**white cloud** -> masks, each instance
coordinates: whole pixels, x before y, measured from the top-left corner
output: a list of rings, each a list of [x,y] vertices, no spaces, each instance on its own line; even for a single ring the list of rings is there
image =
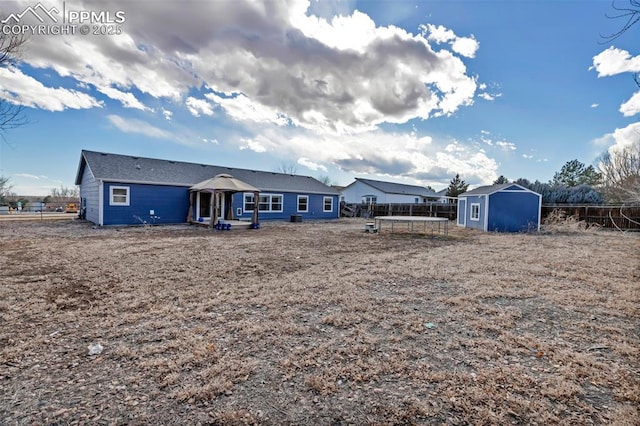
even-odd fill
[[[316,163],[307,158],[303,157],[302,157],[298,159],[297,163],[311,170],[316,171],[320,170],[326,172],[328,171],[327,167],[321,164]]]
[[[592,105],[591,103],[591,108],[595,108],[599,107],[599,104],[597,103],[593,103]]]
[[[602,145],[604,141],[610,147],[608,148],[609,152],[619,151],[631,145],[640,139],[640,123],[636,122],[622,128],[617,128],[611,133],[607,134],[595,141],[596,145]]]
[[[625,117],[632,116],[640,112],[640,90],[639,92],[634,93],[630,99],[623,103],[620,107],[620,111]]]
[[[42,176],[40,176],[27,173],[18,173],[13,175],[13,176],[36,180],[45,179],[48,177],[40,175]]]
[[[204,96],[223,108],[228,115],[234,119],[240,121],[253,121],[259,123],[271,123],[279,125],[284,125],[288,124],[288,120],[272,108],[264,106],[259,103],[251,101],[247,96],[240,94],[227,98],[223,98],[213,93],[208,93]]]
[[[503,150],[508,151],[516,150],[516,146],[514,143],[503,141],[499,141],[494,144],[499,147]]]
[[[441,141],[410,134],[383,132],[379,130],[348,135],[316,134],[302,129],[294,130],[273,125],[269,126],[262,125],[256,137],[242,139],[242,149],[250,149],[256,152],[276,153],[281,158],[301,158],[308,159],[315,164],[335,167],[345,172],[356,174],[366,174],[416,180],[422,182],[448,182],[457,172],[468,182],[476,184],[490,184],[497,176],[497,162],[479,149],[456,141]]]
[[[189,111],[193,116],[198,117],[202,114],[209,116],[212,116],[214,113],[212,105],[205,100],[199,99],[192,97],[188,97],[185,103]]]
[[[461,107],[472,104],[477,85],[476,78],[469,75],[460,56],[474,57],[479,45],[473,37],[458,37],[448,28],[431,26],[433,34],[413,34],[394,26],[377,26],[370,17],[358,11],[328,19],[310,14],[307,0],[290,0],[286,2],[236,1],[191,2],[188,14],[180,2],[161,2],[150,8],[146,2],[103,1],[100,5],[101,10],[125,10],[124,34],[111,37],[82,37],[78,36],[34,37],[23,59],[33,67],[53,70],[61,76],[75,79],[80,87],[94,87],[128,107],[142,109],[143,105],[130,94],[134,89],[148,96],[179,102],[190,94],[192,101],[184,105],[192,114],[209,115],[210,111],[201,99],[194,105],[192,91],[207,87],[215,92],[228,114],[238,120],[257,118],[271,122],[289,123],[316,131],[348,133],[371,130],[383,123],[403,123],[415,118],[425,119],[454,113]],[[68,0],[68,7],[81,7],[81,1]],[[29,96],[30,86],[20,89],[20,97]],[[436,52],[430,44],[445,41]],[[24,6],[13,3],[18,11]]]
[[[66,109],[83,109],[95,107],[102,107],[101,103],[91,96],[76,90],[72,90],[63,88],[55,88],[47,87],[33,77],[23,74],[19,69],[11,67],[2,67],[0,70],[0,98],[4,99],[12,103],[25,106],[44,109],[51,111],[62,111]]]
[[[448,43],[451,45],[453,51],[465,57],[473,58],[479,48],[479,43],[473,36],[469,37],[458,37],[453,31],[442,26],[437,26],[429,24],[419,26],[423,36],[426,36],[427,40],[432,41],[439,44]]]
[[[120,101],[125,108],[131,108],[143,110],[150,110],[146,106],[139,101],[132,93],[124,92],[112,87],[97,87],[97,90],[112,99]]]
[[[457,53],[463,56],[470,58],[474,58],[476,53],[479,48],[479,42],[473,37],[460,37],[455,40],[452,44],[452,50]]]
[[[598,77],[611,76],[627,72],[640,72],[640,55],[633,57],[631,55],[628,51],[619,49],[612,46],[597,55],[593,57],[593,66],[589,69],[595,69],[598,73]]]
[[[117,115],[107,115],[108,120],[116,127],[120,130],[126,133],[133,133],[142,134],[154,138],[169,139],[173,139],[173,135],[169,132],[161,129],[141,120],[125,118]]]
[[[613,46],[600,53],[593,58],[593,66],[589,69],[595,69],[598,73],[598,77],[612,76],[622,73],[636,73],[640,72],[640,55],[633,57],[628,51],[616,48]],[[619,111],[626,117],[632,116],[640,112],[640,91],[634,94],[625,102],[621,104]]]
[[[258,136],[254,138],[241,138],[240,141],[241,141],[240,150],[248,149],[257,153],[263,153],[272,150],[273,144],[270,140],[263,136]]]
[[[169,110],[162,108],[162,112],[163,116],[166,120],[171,121],[173,116],[173,112]]]
[[[499,97],[503,96],[502,95],[501,93],[497,93],[491,94],[487,92],[482,92],[478,94],[478,97],[488,101],[492,101]]]

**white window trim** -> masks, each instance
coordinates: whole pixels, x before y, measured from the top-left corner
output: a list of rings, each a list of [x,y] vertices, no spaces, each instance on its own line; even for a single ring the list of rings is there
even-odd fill
[[[470,206],[470,220],[475,221],[479,221],[480,219],[480,203],[471,203]],[[474,217],[474,207],[478,208],[477,209],[477,215],[478,216]]]
[[[260,193],[256,200],[254,196],[254,209],[256,205],[260,214],[265,213],[280,213],[284,211],[284,194],[268,193]],[[260,197],[268,197],[269,199],[268,206],[269,204],[269,210],[260,210]],[[272,210],[273,200],[273,196],[282,198],[280,203],[281,207],[280,210]],[[250,210],[245,210],[248,211]]]
[[[363,195],[362,198],[362,203],[366,205],[378,204],[377,203],[377,195]]]
[[[333,212],[334,210],[333,201],[333,197],[325,197],[327,196],[323,197],[323,212]],[[331,203],[331,207],[330,209],[326,209],[326,200],[329,199]]]
[[[109,205],[112,206],[129,206],[130,204],[130,187],[128,186],[110,186],[109,189]],[[114,189],[122,189],[126,190],[126,201],[124,202],[115,202],[113,198],[114,194]]]
[[[253,212],[253,209],[248,209],[246,208],[247,204],[247,196],[252,196],[254,200],[253,203],[255,207],[256,199],[255,194],[253,193],[243,193],[243,212],[247,213],[252,212]]]
[[[309,196],[307,195],[298,195],[297,198],[297,212],[304,213],[309,211]],[[302,198],[306,199],[306,208],[305,210],[301,210],[299,209],[300,205],[300,201]]]

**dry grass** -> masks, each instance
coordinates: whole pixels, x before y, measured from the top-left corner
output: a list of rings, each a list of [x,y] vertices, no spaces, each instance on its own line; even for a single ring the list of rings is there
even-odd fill
[[[265,223],[262,230],[219,232],[188,226],[115,229],[95,229],[84,223],[1,223],[0,230],[0,418],[3,424],[369,424],[638,424],[640,397],[640,235],[557,227],[539,234],[483,234],[451,227],[449,237],[421,238],[387,234],[364,234],[362,220],[310,223]],[[105,348],[100,355],[88,356],[88,346],[98,342]]]

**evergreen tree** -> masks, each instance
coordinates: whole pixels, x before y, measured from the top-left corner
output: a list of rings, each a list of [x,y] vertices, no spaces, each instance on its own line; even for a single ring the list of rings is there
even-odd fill
[[[450,184],[447,189],[447,196],[452,197],[456,197],[461,194],[467,191],[469,185],[463,180],[461,180],[459,174],[456,174],[455,178],[450,181]]]
[[[509,180],[505,177],[502,175],[501,175],[492,183],[495,185],[500,184],[504,184],[509,183]]]
[[[576,159],[566,163],[559,172],[556,172],[551,183],[554,185],[563,185],[567,187],[573,187],[584,184],[592,186],[597,186],[600,182],[602,178],[601,174],[597,172],[593,166],[586,167],[585,164]]]

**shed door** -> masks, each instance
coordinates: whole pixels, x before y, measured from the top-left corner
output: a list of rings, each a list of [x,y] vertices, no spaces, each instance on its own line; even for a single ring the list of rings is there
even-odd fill
[[[462,198],[459,198],[458,200],[457,221],[457,225],[460,226],[466,226],[466,199]]]

